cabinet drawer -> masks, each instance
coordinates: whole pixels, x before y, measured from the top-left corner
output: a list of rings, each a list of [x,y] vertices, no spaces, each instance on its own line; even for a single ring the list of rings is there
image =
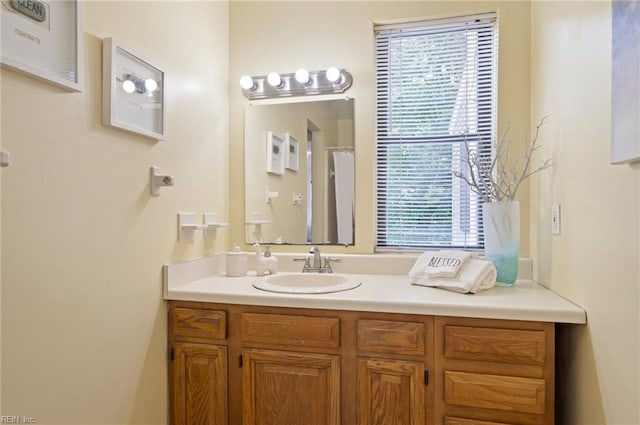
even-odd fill
[[[357,325],[357,345],[359,350],[388,353],[415,355],[423,355],[425,351],[425,327],[424,323],[375,320],[358,320]]]
[[[226,339],[226,312],[217,310],[197,309],[177,307],[172,310],[171,324],[174,337],[190,337],[214,339]]]
[[[241,338],[245,342],[287,345],[296,345],[302,347],[331,348],[338,348],[340,344],[340,318],[311,317],[307,316],[243,313],[241,321]]]
[[[444,341],[445,357],[451,359],[491,361],[516,364],[545,365],[545,331],[471,327],[461,326],[445,326]]]
[[[503,410],[513,412],[540,414],[545,414],[545,379],[539,379],[508,376],[479,374],[460,372],[444,371],[444,397],[445,403],[452,405]]]
[[[490,422],[459,418],[449,417],[444,417],[444,425],[511,425],[502,422],[498,423],[499,422]]]

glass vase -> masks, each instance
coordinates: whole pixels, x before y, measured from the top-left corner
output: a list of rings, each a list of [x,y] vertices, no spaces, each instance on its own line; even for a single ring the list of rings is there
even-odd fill
[[[515,283],[518,273],[520,234],[520,214],[518,201],[498,201],[483,204],[484,251],[486,259],[493,263],[497,271],[497,285],[511,286]]]

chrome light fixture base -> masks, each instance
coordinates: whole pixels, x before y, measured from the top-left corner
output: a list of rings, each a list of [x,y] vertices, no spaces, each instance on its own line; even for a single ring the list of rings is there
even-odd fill
[[[280,84],[277,86],[273,86],[267,82],[268,75],[250,77],[244,76],[243,80],[248,81],[247,78],[251,78],[253,85],[248,88],[241,87],[242,92],[245,97],[250,100],[283,97],[328,94],[337,94],[345,92],[352,85],[353,79],[351,74],[343,69],[339,69],[339,76],[334,83],[327,78],[327,71],[308,71],[309,77],[307,83],[299,82],[296,78],[296,73],[280,74]]]

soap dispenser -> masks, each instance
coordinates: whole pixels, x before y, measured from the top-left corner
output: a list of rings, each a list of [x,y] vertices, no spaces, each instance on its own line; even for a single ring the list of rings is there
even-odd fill
[[[238,277],[247,275],[248,265],[248,253],[241,251],[240,247],[234,245],[233,251],[227,253],[226,258],[226,275],[230,277]]]
[[[270,246],[266,244],[264,255],[261,251],[259,242],[256,242],[253,246],[256,253],[256,272],[258,276],[262,276],[266,274],[275,274],[277,271],[278,262],[277,258],[271,255]]]

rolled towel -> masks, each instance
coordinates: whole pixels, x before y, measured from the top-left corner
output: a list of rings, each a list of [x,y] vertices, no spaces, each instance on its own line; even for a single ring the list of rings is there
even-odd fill
[[[471,255],[471,253],[458,250],[441,250],[432,254],[425,267],[424,272],[429,278],[442,277],[455,277],[466,261]]]
[[[427,277],[423,274],[410,274],[411,283],[417,285],[441,288],[461,293],[476,293],[481,290],[492,288],[496,284],[497,273],[494,265],[490,262],[472,257],[468,259],[460,270],[457,276],[453,278],[440,278],[442,277],[433,278]]]

